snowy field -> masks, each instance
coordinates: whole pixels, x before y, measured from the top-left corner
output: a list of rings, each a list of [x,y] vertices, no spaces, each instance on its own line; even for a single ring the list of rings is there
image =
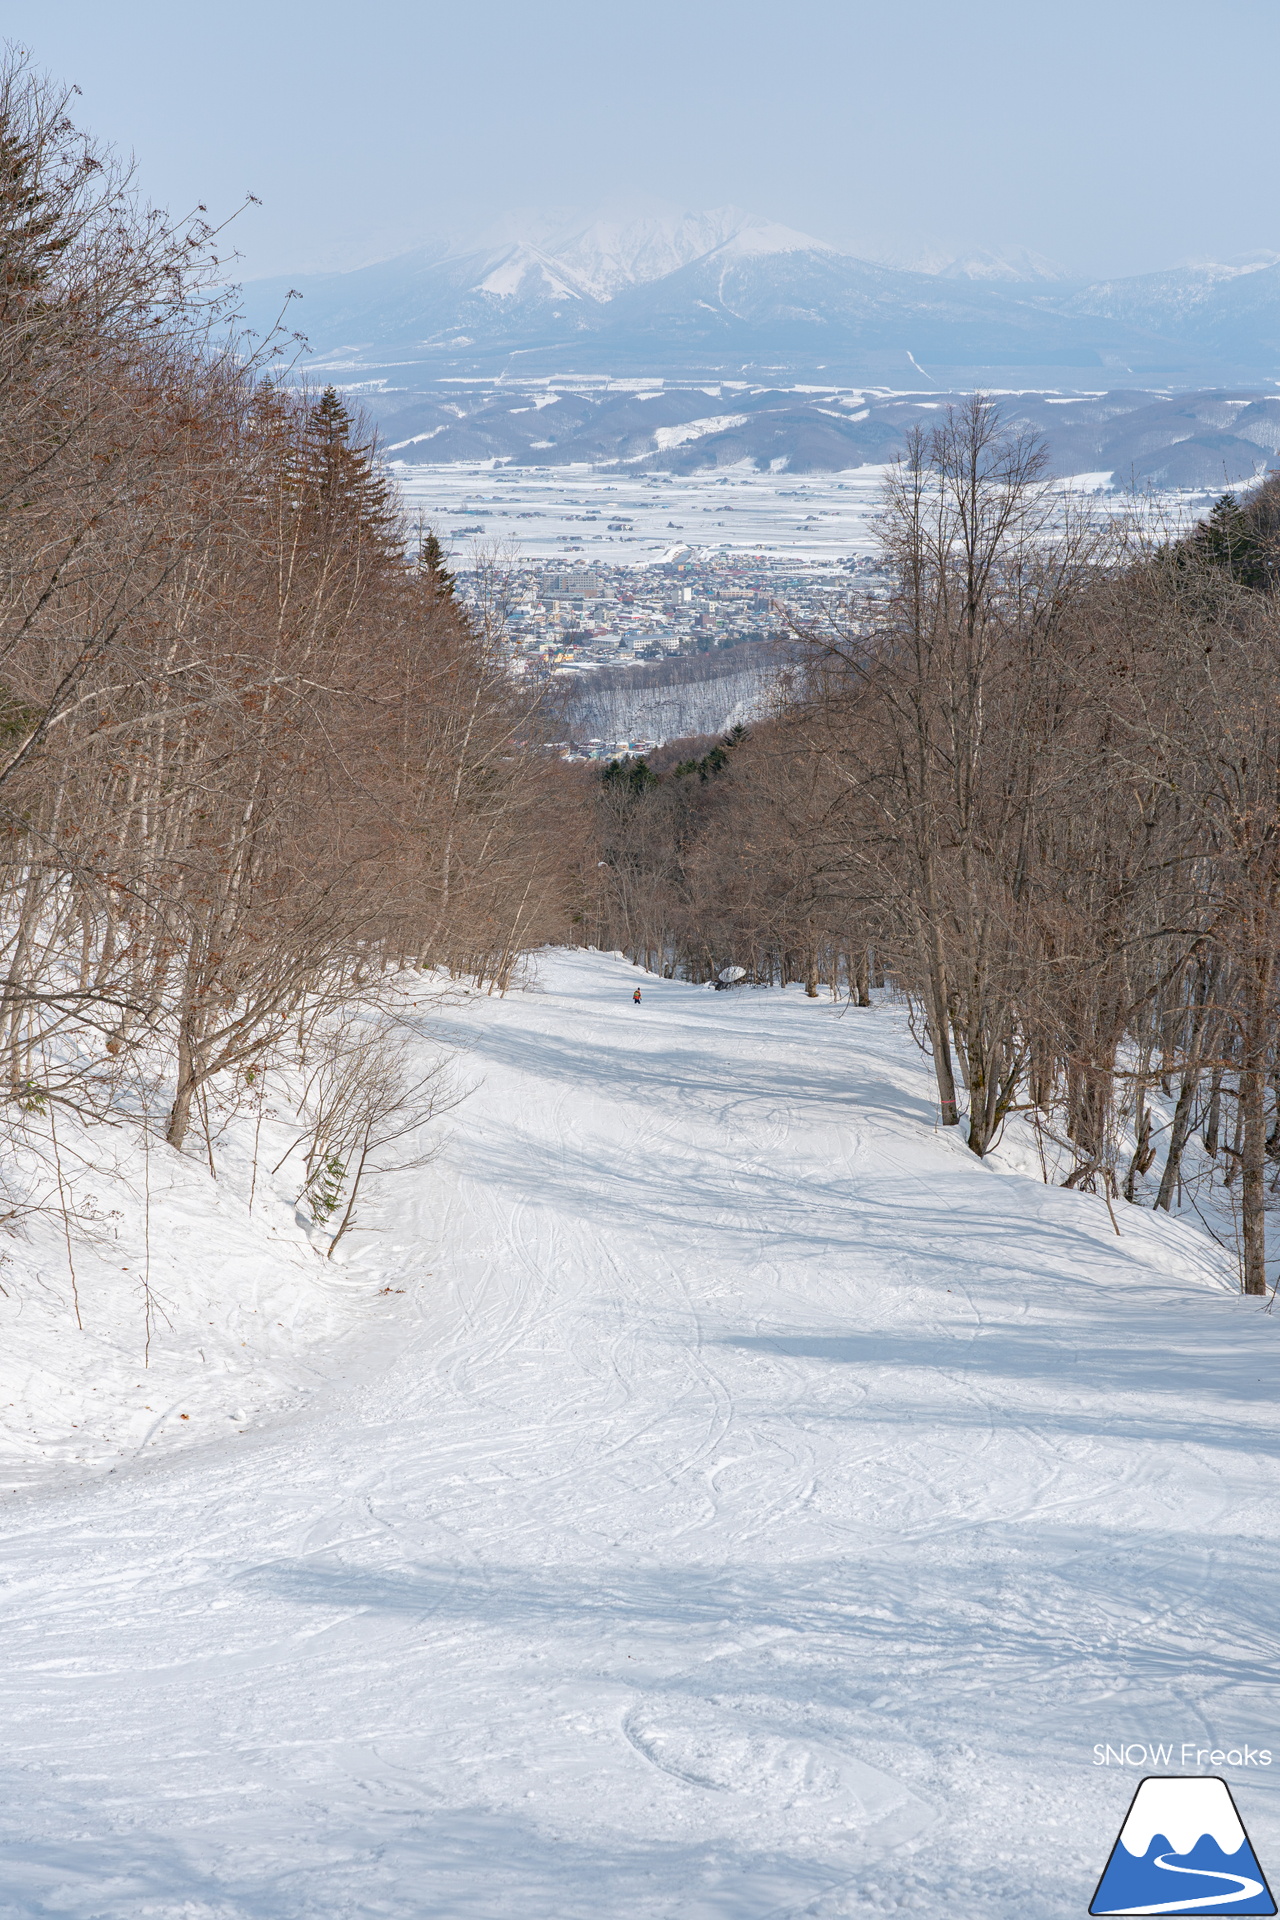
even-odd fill
[[[871,522],[878,505],[885,469],[871,464],[843,473],[808,475],[760,473],[748,462],[721,472],[627,477],[586,467],[518,469],[484,465],[408,465],[390,463],[409,510],[451,537],[460,565],[474,544],[509,546],[522,561],[588,558],[602,564],[651,564],[681,544],[728,558],[738,554],[760,554],[804,565],[825,564],[874,551]]]
[[[887,469],[874,463],[836,473],[793,474],[760,472],[750,463],[683,476],[656,474],[628,476],[584,466],[532,469],[482,464],[407,465],[393,460],[388,465],[411,516],[420,516],[448,542],[459,567],[496,548],[518,564],[559,560],[604,565],[650,565],[687,546],[706,559],[757,556],[802,570],[824,568],[878,551],[874,529]],[[1196,489],[1142,494],[1110,489],[1110,473],[1083,473],[1055,484],[1105,515],[1149,517],[1154,525],[1174,530],[1207,509],[1212,496]]]
[[[1094,1764],[1095,1743],[1270,1749],[1276,1765],[1223,1766],[1265,1869],[1280,1872],[1277,1322],[1237,1294],[1214,1245],[1187,1225],[1121,1206],[1119,1238],[1100,1199],[1043,1186],[1020,1151],[993,1168],[935,1129],[931,1079],[896,1007],[844,1011],[795,991],[717,993],[642,976],[616,957],[551,954],[530,989],[437,1010],[426,1025],[463,1049],[470,1086],[438,1162],[393,1184],[341,1274],[322,1269],[276,1198],[249,1222],[234,1154],[201,1216],[198,1163],[154,1149],[149,1177],[193,1234],[162,1249],[172,1327],[158,1340],[171,1418],[150,1434],[107,1431],[73,1355],[105,1309],[93,1271],[82,1268],[83,1336],[64,1318],[27,1334],[22,1471],[4,1502],[0,1916],[84,1920],[785,1920],[906,1913],[946,1920],[1062,1920],[1085,1912],[1140,1771]],[[292,1320],[310,1372],[251,1419],[245,1381]],[[194,1321],[224,1262],[245,1296],[210,1365],[194,1356]],[[104,1384],[144,1382],[123,1319]],[[284,1329],[253,1328],[247,1310],[269,1306]]]

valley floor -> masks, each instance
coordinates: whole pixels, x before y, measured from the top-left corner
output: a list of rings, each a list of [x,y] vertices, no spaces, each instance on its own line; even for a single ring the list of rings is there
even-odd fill
[[[1117,1238],[1102,1202],[979,1163],[935,1127],[930,1078],[895,1007],[844,1011],[795,991],[718,993],[649,978],[603,954],[546,954],[530,989],[443,1011],[475,1091],[451,1118],[447,1151],[386,1204],[386,1241],[410,1249],[400,1286],[310,1399],[224,1438],[22,1487],[0,1506],[6,1622],[0,1677],[0,1916],[98,1920],[511,1920],[776,1920],[903,1912],[959,1920],[1051,1920],[1084,1913],[1140,1771],[1094,1765],[1095,1743],[1271,1749],[1274,1766],[1224,1767],[1264,1867],[1280,1877],[1278,1322],[1237,1295],[1213,1245],[1186,1225],[1122,1207]]]

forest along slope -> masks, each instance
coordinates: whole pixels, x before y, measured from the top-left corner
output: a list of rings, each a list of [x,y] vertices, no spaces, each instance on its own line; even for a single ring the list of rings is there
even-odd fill
[[[956,1920],[1052,1919],[1085,1911],[1133,1783],[1092,1763],[1094,1742],[1155,1739],[1273,1747],[1279,1564],[1274,1322],[1231,1290],[1218,1252],[1185,1225],[1122,1206],[1117,1238],[1102,1202],[979,1162],[935,1128],[930,1079],[896,1007],[844,1010],[794,991],[717,993],[651,978],[604,954],[545,954],[531,989],[473,1001],[449,1016],[474,1084],[442,1163],[408,1178],[386,1236],[420,1243],[427,1273],[403,1301],[399,1350],[276,1426],[5,1504],[1,1915],[299,1920],[300,1916],[696,1920],[944,1911]],[[1272,1779],[1258,1769],[1232,1782],[1261,1858],[1280,1859],[1280,1812]]]

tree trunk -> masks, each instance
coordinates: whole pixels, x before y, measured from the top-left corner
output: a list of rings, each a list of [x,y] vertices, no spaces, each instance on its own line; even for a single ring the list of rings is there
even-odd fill
[[[1243,1108],[1240,1096],[1237,1089],[1235,1112],[1231,1143],[1223,1146],[1229,1160],[1223,1176],[1225,1186],[1231,1187],[1240,1168],[1243,1127]],[[1242,1076],[1237,1073],[1237,1079],[1242,1081]]]
[[[973,1061],[971,1054],[970,1105],[967,1144],[976,1157],[984,1157],[995,1131],[994,1118],[998,1099],[1000,1075],[998,1057],[989,1061]]]
[[[1266,1090],[1271,1062],[1275,957],[1273,945],[1275,921],[1274,899],[1267,897],[1265,915],[1259,914],[1247,978],[1248,1014],[1241,1036],[1242,1070],[1238,1079],[1242,1146],[1240,1162],[1242,1179],[1243,1291],[1259,1297],[1267,1292],[1266,1277],[1265,1179],[1267,1150]]]
[[[1216,1158],[1219,1148],[1221,1109],[1222,1065],[1219,1061],[1212,1069],[1210,1085],[1210,1096],[1203,1140],[1205,1150],[1211,1158]]]
[[[1130,1165],[1124,1189],[1124,1198],[1131,1203],[1136,1203],[1136,1180],[1139,1175],[1145,1174],[1152,1162],[1154,1150],[1150,1146],[1151,1115],[1143,1097],[1139,1095],[1140,1110],[1136,1134],[1135,1150]]]
[[[1154,1205],[1157,1209],[1170,1210],[1174,1193],[1180,1174],[1181,1158],[1191,1131],[1194,1103],[1200,1080],[1199,1067],[1189,1065],[1183,1072],[1179,1095],[1172,1123],[1169,1146],[1158,1193]]]
[[[167,1142],[176,1149],[181,1149],[189,1126],[196,1084],[190,1080],[180,1080],[170,1114],[166,1134]]]
[[[1262,1065],[1252,1065],[1241,1076],[1240,1098],[1243,1120],[1242,1158],[1243,1290],[1247,1295],[1265,1295],[1267,1290],[1265,1272],[1265,1164],[1266,1156],[1265,1073]]]
[[[954,1072],[952,1063],[945,993],[938,992],[939,982],[935,982],[935,992],[927,1020],[939,1097],[941,1122],[943,1126],[955,1126],[959,1124],[959,1117]]]
[[[190,1123],[192,1106],[198,1082],[195,1058],[184,1025],[179,1032],[176,1090],[165,1137],[171,1146],[180,1151]]]
[[[819,986],[819,972],[817,946],[810,927],[805,954],[805,992],[808,997],[817,998]]]

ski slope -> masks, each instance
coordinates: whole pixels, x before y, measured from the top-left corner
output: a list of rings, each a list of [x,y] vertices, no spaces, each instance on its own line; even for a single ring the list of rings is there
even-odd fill
[[[443,1010],[427,1024],[462,1047],[471,1091],[436,1165],[404,1178],[344,1284],[401,1267],[404,1287],[337,1344],[322,1388],[249,1429],[103,1472],[70,1464],[3,1500],[4,1659],[0,1664],[0,1915],[106,1920],[511,1920],[772,1920],[903,1913],[956,1920],[1047,1920],[1085,1912],[1139,1774],[1094,1764],[1094,1743],[1166,1741],[1274,1750],[1276,1766],[1225,1770],[1264,1869],[1280,1871],[1276,1322],[1235,1294],[1214,1246],[1186,1225],[1121,1206],[1117,1238],[1103,1203],[976,1160],[934,1125],[931,1080],[896,1007],[843,1011],[794,991],[716,993],[642,976],[616,957],[544,954],[530,989]]]

